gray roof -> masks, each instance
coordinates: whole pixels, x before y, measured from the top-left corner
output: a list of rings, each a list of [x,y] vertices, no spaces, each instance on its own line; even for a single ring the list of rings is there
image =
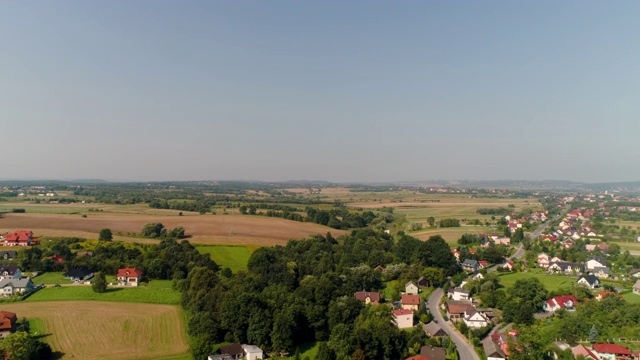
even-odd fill
[[[595,260],[599,262],[604,265],[606,265],[606,260],[604,258],[600,257],[592,256],[593,257],[589,257],[586,262],[590,261],[591,260]]]
[[[639,280],[633,285],[633,289],[639,289],[640,291],[640,280]]]
[[[572,269],[573,270],[578,269],[582,271],[583,269],[583,265],[578,263],[567,262],[563,261],[559,261],[551,264],[551,265],[556,264],[562,271],[566,271],[567,270],[570,265]]]
[[[10,284],[13,288],[26,288],[27,286],[31,281],[32,280],[28,278],[14,279],[16,278],[12,279],[4,278],[6,279],[0,280],[0,288],[3,288]]]
[[[444,336],[444,332],[442,329],[438,324],[433,321],[429,323],[424,325],[423,329],[427,335],[432,336],[436,336],[440,331]]]
[[[490,336],[485,337],[482,342],[485,354],[488,356],[494,355],[498,355],[500,357],[505,358],[504,354]]]
[[[462,265],[465,266],[465,265],[474,267],[478,266],[478,262],[477,260],[469,259],[465,259]]]
[[[597,273],[598,272],[602,271],[603,273],[608,274],[610,273],[610,271],[608,267],[594,267],[593,271]]]
[[[591,275],[582,275],[578,280],[578,281],[583,278],[591,285],[593,286],[595,284],[599,282],[599,281],[595,276]]]

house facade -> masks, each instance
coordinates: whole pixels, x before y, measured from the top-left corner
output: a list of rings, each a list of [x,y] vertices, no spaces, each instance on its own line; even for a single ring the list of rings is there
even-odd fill
[[[22,273],[19,267],[15,266],[11,265],[13,266],[0,266],[0,280],[7,279],[12,279],[14,278],[19,279],[22,277]]]
[[[635,294],[640,295],[640,280],[637,280],[633,286],[632,288],[632,292]]]
[[[405,283],[405,293],[408,294],[413,295],[417,295],[419,291],[418,287],[413,281],[409,281],[406,285]]]
[[[489,323],[488,319],[474,309],[470,309],[465,312],[463,320],[466,325],[470,328],[475,329],[484,327],[490,324]]]
[[[463,269],[468,272],[475,272],[479,269],[479,265],[478,261],[471,259],[465,259],[463,263],[461,264]]]
[[[578,279],[577,283],[584,286],[588,287],[590,289],[594,289],[598,287],[599,287],[599,282],[598,278],[592,275],[583,275]]]
[[[366,292],[362,291],[364,292],[358,292],[354,293],[354,297],[358,300],[367,304],[373,303],[374,304],[379,304],[381,299],[381,296],[379,292]]]
[[[119,285],[122,286],[138,286],[142,278],[142,271],[135,268],[123,268],[118,270],[116,277]]]
[[[7,278],[0,281],[0,292],[4,297],[8,297],[12,296],[16,294],[22,294],[27,293],[35,289],[35,284],[28,278],[23,278],[19,279],[15,278]]]
[[[417,311],[419,307],[420,301],[420,297],[417,295],[402,294],[401,301],[401,305],[402,309],[414,311]]]
[[[586,268],[589,270],[593,270],[598,267],[606,267],[606,262],[604,258],[598,257],[589,257],[585,263]]]
[[[462,288],[457,287],[455,288],[450,288],[447,290],[448,296],[450,299],[457,300],[469,300],[469,291]]]
[[[413,311],[402,309],[397,310],[393,310],[392,313],[394,322],[397,326],[400,329],[413,327]]]
[[[257,346],[253,345],[242,344],[242,348],[244,352],[246,360],[251,360],[262,359],[264,358],[264,354],[262,349]]]

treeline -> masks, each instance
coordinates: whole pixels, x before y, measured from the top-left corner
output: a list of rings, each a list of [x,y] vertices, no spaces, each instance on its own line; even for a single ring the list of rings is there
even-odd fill
[[[369,229],[361,229],[336,239],[329,234],[302,240],[292,240],[286,246],[264,247],[257,250],[249,258],[248,271],[235,274],[216,272],[210,269],[195,267],[185,279],[175,281],[176,287],[182,291],[182,305],[189,312],[188,331],[193,340],[191,346],[194,358],[203,358],[212,352],[212,345],[223,341],[256,344],[268,352],[291,352],[300,344],[313,341],[320,342],[318,359],[350,359],[356,354],[369,359],[399,359],[407,356],[408,345],[423,341],[424,333],[419,329],[413,332],[403,332],[391,323],[390,306],[365,306],[354,299],[354,291],[379,291],[383,286],[381,271],[374,270],[375,266],[409,260],[427,266],[443,268],[447,275],[455,274],[459,268],[445,241],[440,237],[434,237],[425,242],[406,236],[396,245],[389,235]]]
[[[509,214],[513,211],[512,209],[500,207],[501,208],[480,208],[476,210],[477,213],[481,215],[496,215],[505,216]]]
[[[248,206],[242,205],[239,209],[241,214],[260,215],[270,217],[276,217],[303,222],[311,222],[337,229],[351,229],[364,228],[374,223],[378,223],[385,224],[393,221],[393,216],[389,213],[382,213],[378,215],[372,211],[356,212],[352,212],[345,208],[340,208],[328,210],[324,210],[311,207],[305,209],[306,216],[301,215],[296,208],[278,205],[269,205],[264,208],[275,209],[264,212],[257,212],[257,207],[253,204]]]
[[[164,239],[157,245],[146,244],[135,247],[126,247],[119,243],[103,242],[99,243],[93,251],[93,256],[77,256],[75,250],[82,249],[81,243],[86,239],[78,238],[63,238],[52,241],[50,246],[44,245],[20,251],[17,259],[17,263],[23,271],[67,271],[79,267],[83,267],[96,272],[98,271],[114,275],[120,267],[135,267],[141,269],[147,278],[162,279],[184,279],[194,267],[204,267],[213,271],[219,270],[217,264],[206,254],[201,254],[186,240],[178,243],[175,239]],[[51,257],[55,255],[64,257],[62,262],[54,262]]]
[[[459,219],[451,218],[444,218],[446,219],[441,219],[439,222],[439,227],[443,228],[452,227],[460,227],[460,221]]]

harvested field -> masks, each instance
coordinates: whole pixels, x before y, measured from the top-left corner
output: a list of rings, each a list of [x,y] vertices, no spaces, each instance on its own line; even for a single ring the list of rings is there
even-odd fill
[[[262,246],[285,244],[288,240],[307,237],[313,234],[325,234],[330,231],[335,237],[347,232],[312,223],[306,223],[276,218],[258,216],[236,215],[169,216],[126,214],[117,215],[111,214],[93,213],[84,218],[76,214],[45,214],[25,213],[23,214],[5,214],[0,220],[0,232],[12,231],[23,228],[33,230],[36,235],[45,236],[78,236],[86,238],[97,238],[99,231],[104,228],[109,228],[115,233],[137,233],[142,229],[143,225],[148,223],[159,222],[168,228],[183,226],[187,235],[191,236],[190,241],[195,244],[255,245]],[[116,236],[116,240],[139,242],[157,242],[156,240]]]
[[[183,314],[178,306],[87,301],[71,301],[67,302],[49,302],[4,304],[0,309],[15,312],[19,318],[37,319],[38,329],[48,335],[43,338],[55,351],[64,353],[63,359],[103,359],[107,360],[160,359],[186,354],[188,350],[188,342]]]

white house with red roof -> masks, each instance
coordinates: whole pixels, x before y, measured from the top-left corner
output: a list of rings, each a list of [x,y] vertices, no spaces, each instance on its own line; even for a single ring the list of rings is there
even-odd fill
[[[630,350],[625,347],[615,344],[592,344],[593,353],[603,360],[629,359],[633,359],[634,355]]]
[[[392,310],[394,323],[396,324],[399,329],[408,328],[413,327],[413,311],[405,309]]]
[[[589,349],[583,345],[578,345],[572,348],[571,349],[573,354],[575,358],[578,358],[581,354],[585,359],[594,360],[599,360],[598,356],[595,354]]]
[[[471,307],[465,311],[463,319],[464,323],[470,328],[476,329],[477,328],[481,328],[489,325],[489,320],[483,315],[475,310],[475,308]]]
[[[513,270],[515,265],[514,265],[513,261],[510,260],[508,261],[501,267],[505,270],[511,271]]]
[[[556,296],[546,301],[544,306],[544,310],[548,312],[553,312],[557,311],[561,309],[565,309],[570,311],[573,310],[575,306],[578,302],[573,295],[565,295],[563,296]]]
[[[120,286],[138,286],[141,280],[143,275],[142,271],[135,268],[123,268],[118,270],[116,277],[118,282]]]
[[[30,230],[17,230],[17,231],[4,235],[4,246],[30,246],[33,239],[33,232]]]
[[[539,267],[548,268],[550,264],[548,255],[544,253],[539,253],[537,259],[537,263]]]

